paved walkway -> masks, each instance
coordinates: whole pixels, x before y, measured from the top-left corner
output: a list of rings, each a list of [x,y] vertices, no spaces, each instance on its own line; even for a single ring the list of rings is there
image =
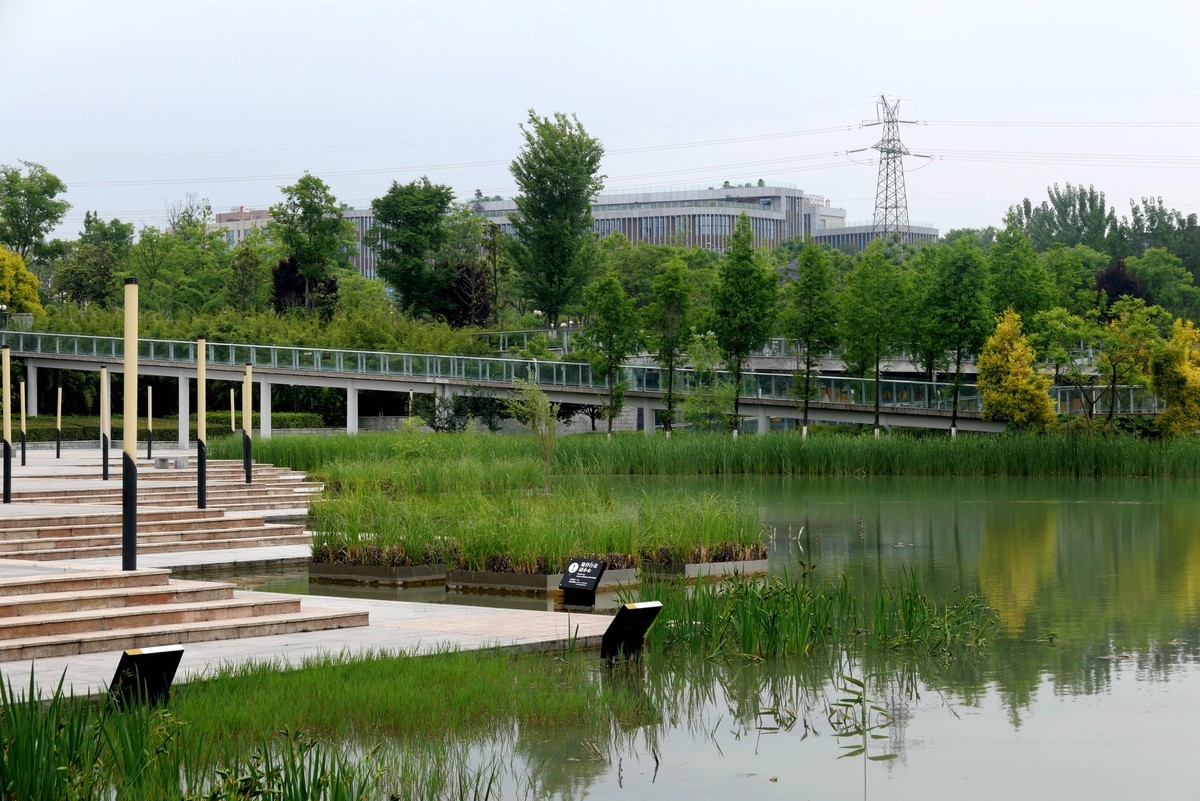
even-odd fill
[[[448,649],[517,648],[534,650],[567,646],[573,637],[577,646],[595,647],[611,619],[607,616],[390,601],[303,596],[303,608],[369,611],[370,624],[364,627],[187,644],[176,681],[195,679],[221,666],[260,660],[294,667],[314,656],[387,652],[430,653]],[[0,663],[0,679],[17,689],[28,688],[31,674],[42,693],[51,692],[60,680],[78,694],[104,692],[112,678],[120,653],[115,651],[66,657]],[[28,451],[28,467],[19,468],[19,456],[14,461],[13,489],[55,486],[62,489],[100,485],[98,451],[63,451],[63,460],[55,460],[53,451]],[[241,564],[254,565],[305,562],[310,550],[303,546],[272,547],[140,555],[137,563],[140,568],[227,569]],[[120,569],[120,556],[62,562],[11,562],[0,558],[0,577],[59,573],[72,570]],[[119,511],[119,506],[15,502],[0,505],[0,518],[37,517]],[[119,484],[119,460],[108,485]],[[256,598],[276,594],[252,593]],[[163,448],[162,456],[174,453]]]

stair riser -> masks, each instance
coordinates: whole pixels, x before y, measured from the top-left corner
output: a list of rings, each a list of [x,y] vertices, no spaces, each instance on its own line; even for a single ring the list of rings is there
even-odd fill
[[[22,624],[19,617],[0,621],[0,639],[14,639],[26,637],[44,637],[107,631],[111,629],[125,629],[158,626],[171,626],[210,621],[244,619],[276,614],[287,614],[300,612],[300,601],[296,600],[280,602],[270,601],[251,602],[184,610],[167,608],[159,609],[138,607],[105,617],[32,624]]]
[[[308,535],[297,536],[252,538],[241,540],[221,540],[188,542],[185,546],[173,543],[161,545],[139,543],[138,552],[142,554],[169,552],[182,552],[202,550],[232,549],[294,545],[311,546],[311,539]],[[57,551],[27,551],[20,554],[20,558],[36,561],[53,561],[114,556],[122,554],[121,547],[88,549],[68,549]]]
[[[68,640],[61,643],[43,643],[35,645],[0,644],[0,661],[35,659],[136,648],[283,634],[364,626],[368,623],[366,613],[336,617],[322,617],[257,624],[252,621],[232,622],[227,626],[196,631],[183,629],[172,632],[145,634],[137,636],[120,635],[107,639]]]
[[[233,589],[225,584],[209,588],[180,590],[167,589],[160,593],[128,595],[109,595],[85,598],[68,597],[61,600],[49,600],[25,603],[0,603],[0,619],[12,619],[34,615],[57,614],[104,609],[119,609],[145,605],[179,603],[192,603],[227,600],[233,597]]]

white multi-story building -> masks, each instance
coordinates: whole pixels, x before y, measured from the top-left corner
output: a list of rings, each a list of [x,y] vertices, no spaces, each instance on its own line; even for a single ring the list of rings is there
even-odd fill
[[[248,209],[242,205],[228,212],[216,213],[214,222],[209,225],[209,230],[223,230],[227,242],[230,247],[235,247],[242,242],[251,230],[265,227],[271,216],[269,210],[261,209]],[[354,224],[355,232],[355,246],[351,260],[354,267],[365,277],[376,278],[376,256],[374,250],[364,242],[365,235],[373,224],[373,212],[369,209],[357,209],[345,207],[342,214]]]
[[[685,189],[643,190],[601,193],[592,200],[593,230],[602,236],[618,231],[633,243],[668,244],[722,251],[737,218],[746,213],[753,228],[755,247],[775,247],[788,238],[802,238],[844,225],[845,209],[834,208],[828,200],[785,185],[743,185]],[[475,211],[494,222],[508,235],[514,231],[508,216],[516,209],[514,200],[475,201]]]

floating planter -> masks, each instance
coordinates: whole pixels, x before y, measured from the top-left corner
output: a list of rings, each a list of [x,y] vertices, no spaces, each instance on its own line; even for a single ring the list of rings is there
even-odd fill
[[[443,582],[447,575],[446,564],[415,565],[398,567],[313,562],[309,567],[310,579],[337,581],[353,581],[374,584],[392,584],[396,585],[415,584],[434,584]]]
[[[522,592],[534,594],[549,594],[558,587],[564,577],[564,573],[548,574],[506,573],[487,571],[459,570],[449,570],[446,574],[446,587],[453,589],[477,589]],[[637,583],[639,575],[637,568],[607,569],[598,584],[598,588],[615,588]]]
[[[664,565],[652,563],[643,563],[642,570],[642,578],[661,577],[679,577],[694,578],[731,575],[735,573],[745,575],[766,573],[768,569],[768,561],[764,559],[720,562],[681,563],[680,564]]]

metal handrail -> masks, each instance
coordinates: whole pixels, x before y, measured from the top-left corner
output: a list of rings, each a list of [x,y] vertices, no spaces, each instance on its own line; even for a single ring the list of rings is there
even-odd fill
[[[260,368],[349,375],[509,384],[527,379],[551,388],[608,389],[608,382],[586,363],[520,358],[487,357],[211,342],[205,343],[209,367],[250,365]],[[123,338],[5,330],[0,332],[0,343],[19,353],[118,359],[123,357]],[[952,383],[885,379],[879,381],[880,406],[919,409],[951,409]],[[868,406],[875,404],[876,380],[836,375],[819,375],[812,380],[812,400]],[[796,377],[790,373],[742,372],[741,398],[797,401]],[[140,359],[177,364],[196,364],[196,341],[139,339]],[[632,391],[655,393],[666,391],[666,371],[655,365],[626,364],[621,378]],[[1116,398],[1119,410],[1150,412],[1158,409],[1157,399],[1142,387],[1121,387]],[[718,380],[730,380],[728,371],[697,372],[687,368],[676,370],[674,387],[676,392],[689,392]],[[978,388],[972,384],[960,385],[959,410],[971,412],[982,409]],[[1050,393],[1063,412],[1077,411],[1075,389],[1055,386]],[[1102,400],[1104,411],[1112,400]]]

